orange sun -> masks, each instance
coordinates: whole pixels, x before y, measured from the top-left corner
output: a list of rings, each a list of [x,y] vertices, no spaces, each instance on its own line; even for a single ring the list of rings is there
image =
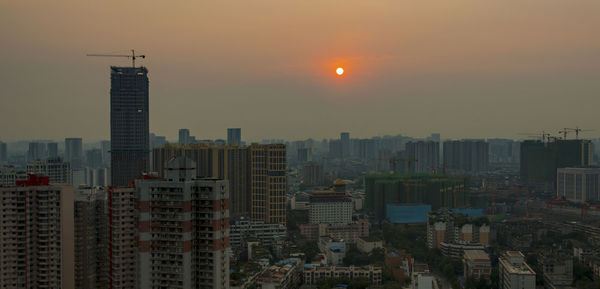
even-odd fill
[[[344,70],[342,67],[338,67],[336,70],[336,74],[340,76],[343,75],[344,71]]]

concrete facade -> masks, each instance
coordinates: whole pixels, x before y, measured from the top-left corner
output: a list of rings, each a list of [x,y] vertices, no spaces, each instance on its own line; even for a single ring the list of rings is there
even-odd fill
[[[523,253],[517,251],[507,251],[499,257],[499,289],[536,289],[536,272],[525,262]]]
[[[50,185],[48,177],[39,177],[32,175],[25,181],[20,181],[14,186],[0,188],[0,210],[2,218],[0,229],[0,288],[74,288],[75,264],[74,241],[75,236],[73,218],[74,189],[70,186],[64,185]]]
[[[592,202],[600,200],[600,168],[557,168],[557,198],[563,198],[572,202],[576,202],[580,203],[587,202]]]
[[[229,193],[227,181],[214,179],[196,179],[195,163],[188,158],[180,157],[172,160],[167,167],[167,179],[147,178],[136,180],[136,189],[138,197],[139,219],[138,223],[139,237],[138,266],[139,288],[229,288],[229,216]]]
[[[489,255],[482,250],[465,250],[463,255],[464,273],[464,278],[473,278],[477,280],[484,279],[490,282],[491,269],[492,269]]]

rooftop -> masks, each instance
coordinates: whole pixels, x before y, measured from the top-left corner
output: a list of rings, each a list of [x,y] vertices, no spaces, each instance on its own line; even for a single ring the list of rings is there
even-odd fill
[[[481,250],[465,250],[464,253],[464,257],[465,259],[478,260],[485,260],[490,261],[490,259],[488,255],[485,251]]]

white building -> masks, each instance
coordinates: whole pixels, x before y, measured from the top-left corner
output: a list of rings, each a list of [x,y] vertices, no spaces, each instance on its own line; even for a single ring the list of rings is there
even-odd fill
[[[0,167],[0,187],[9,187],[14,186],[16,181],[19,180],[26,180],[27,178],[27,173],[24,171],[18,171],[15,167],[11,166],[7,166],[3,167]]]
[[[371,237],[361,237],[356,240],[357,249],[362,252],[365,253],[369,253],[373,250],[377,248],[383,248],[383,241],[377,238]]]
[[[600,168],[557,168],[557,197],[566,199],[573,202],[579,202],[581,203],[591,201],[596,201],[600,200],[600,187],[599,183],[600,177]]]
[[[27,164],[27,174],[35,174],[39,176],[49,176],[50,183],[57,184],[72,184],[71,170],[70,163],[64,162],[60,159],[50,159],[43,161],[38,160]]]
[[[230,229],[230,240],[232,248],[242,248],[248,240],[256,240],[263,246],[267,247],[272,245],[274,240],[285,237],[287,231],[285,226],[281,224],[267,224],[261,221],[253,221],[242,218],[232,222]]]
[[[369,280],[372,285],[381,285],[382,281],[382,268],[373,266],[361,267],[349,266],[351,267],[342,267],[332,266],[328,267],[312,266],[309,268],[305,267],[304,274],[304,284],[311,285],[315,285],[321,278],[342,278],[350,280],[361,278],[365,278]]]
[[[499,289],[536,289],[536,272],[525,262],[523,253],[516,251],[508,251],[499,257]]]
[[[435,278],[429,270],[428,264],[415,264],[414,267],[411,279],[411,284],[410,289],[437,289],[438,287]]]
[[[332,265],[341,265],[345,256],[346,252],[346,244],[344,240],[334,239],[328,236],[324,236],[319,238],[319,243],[318,245],[321,252],[326,256],[326,260],[327,264]]]
[[[332,190],[325,191],[314,191],[310,198],[309,219],[309,223],[314,224],[346,225],[351,224],[352,222],[353,202],[347,194],[346,192],[340,192]]]

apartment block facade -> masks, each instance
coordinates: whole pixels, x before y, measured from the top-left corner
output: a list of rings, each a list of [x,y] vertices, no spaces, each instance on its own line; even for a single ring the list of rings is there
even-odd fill
[[[139,219],[138,225],[139,235],[138,274],[140,288],[229,288],[229,257],[227,252],[229,248],[229,194],[227,181],[214,179],[196,179],[195,164],[189,158],[179,157],[168,163],[166,179],[150,178],[136,180],[136,188],[138,197]]]
[[[63,185],[50,185],[48,177],[38,177],[30,174],[28,180],[17,181],[15,186],[0,188],[0,214],[2,222],[0,226],[0,288],[74,288],[74,234],[73,213],[74,191],[71,186]]]

